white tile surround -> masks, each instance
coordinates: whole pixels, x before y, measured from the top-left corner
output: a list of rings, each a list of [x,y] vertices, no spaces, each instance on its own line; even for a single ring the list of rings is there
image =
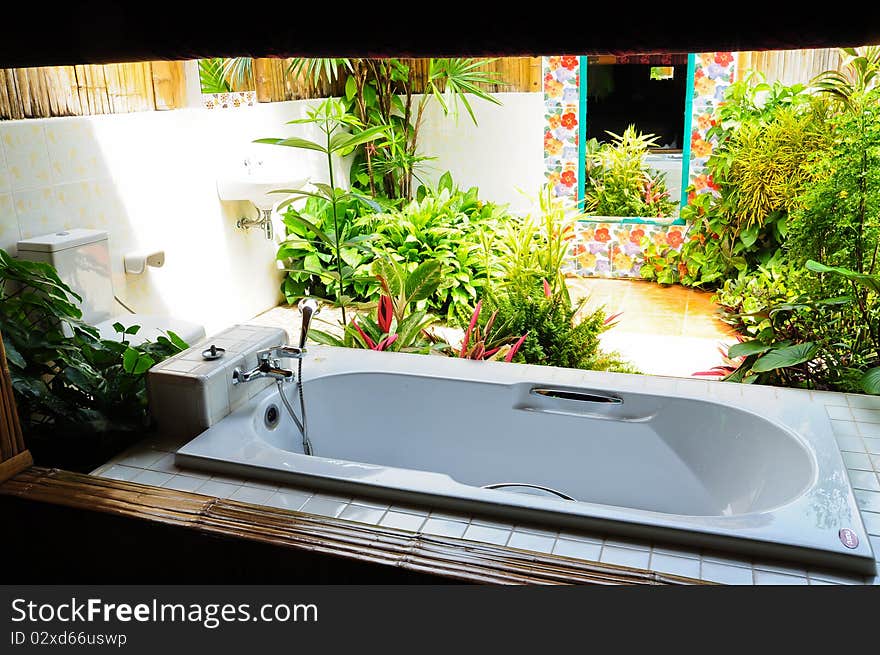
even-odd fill
[[[694,549],[669,543],[655,544],[607,535],[548,530],[541,527],[518,525],[423,507],[397,507],[365,498],[336,496],[308,489],[176,468],[171,453],[189,439],[156,436],[126,452],[94,471],[94,475],[131,481],[377,525],[390,526],[424,534],[454,537],[545,553],[639,568],[726,584],[773,585],[880,584],[880,576],[866,578],[828,570],[809,569],[800,564],[739,558],[732,554]],[[763,387],[764,392],[775,395],[781,402],[796,394],[809,394],[813,401],[824,404],[845,461],[875,556],[880,558],[880,397]],[[648,389],[674,391],[678,385],[704,385],[711,397],[736,399],[743,391],[738,384],[645,376]]]
[[[167,433],[172,425],[176,435],[194,437],[245,403],[274,382],[270,379],[259,379],[240,385],[232,385],[232,372],[237,366],[249,371],[257,365],[256,351],[288,343],[288,334],[283,328],[245,324],[233,326],[215,335],[206,338],[182,352],[159,363],[150,370],[147,381],[151,413],[162,431]],[[205,360],[201,354],[212,345],[226,350],[220,359]]]

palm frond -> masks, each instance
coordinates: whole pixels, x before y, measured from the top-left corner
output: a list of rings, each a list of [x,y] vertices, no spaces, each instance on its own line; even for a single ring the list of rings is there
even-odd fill
[[[451,58],[431,59],[429,66],[427,85],[434,97],[440,104],[446,114],[451,114],[457,119],[459,111],[459,103],[463,106],[476,126],[477,122],[467,96],[472,95],[480,99],[500,105],[500,101],[484,89],[481,85],[502,85],[502,81],[496,74],[488,71],[480,70],[481,66],[495,61],[495,59]]]
[[[227,83],[232,91],[240,91],[252,89],[254,85],[253,64],[253,59],[249,57],[237,57],[222,60],[222,73]]]
[[[313,85],[317,86],[322,78],[330,83],[334,82],[340,73],[340,69],[344,69],[350,72],[354,72],[354,66],[351,59],[345,58],[306,58],[298,57],[291,59],[286,70],[286,75],[291,76],[304,75]]]
[[[208,59],[200,59],[198,62],[201,93],[206,94],[216,94],[228,92],[231,90],[226,80],[223,70],[223,60],[220,58],[212,58]]]

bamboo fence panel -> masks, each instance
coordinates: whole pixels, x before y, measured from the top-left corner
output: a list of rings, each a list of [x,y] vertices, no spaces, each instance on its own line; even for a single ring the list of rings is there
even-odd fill
[[[840,70],[843,65],[843,56],[839,49],[784,50],[743,52],[737,53],[738,76],[741,80],[747,71],[755,70],[763,74],[770,83],[777,81],[787,85],[798,83],[807,84],[818,74],[826,70]]]
[[[144,520],[195,530],[208,534],[247,540],[293,550],[301,550],[383,564],[468,582],[504,584],[532,584],[673,585],[712,584],[687,578],[639,569],[586,561],[453,538],[416,533],[398,529],[303,513],[64,471],[35,467],[0,485],[0,495]]]
[[[306,79],[303,72],[297,76],[287,75],[289,60],[265,58],[254,59],[254,79],[258,102],[272,102],[290,100],[327,97],[331,95],[338,96],[344,93],[344,85],[340,79],[331,84],[322,78],[316,86]],[[542,88],[541,57],[510,57],[490,60],[479,66],[479,70],[492,73],[499,78],[499,83],[480,85],[486,90],[492,92],[540,92]],[[423,93],[428,79],[429,59],[403,59],[411,68],[413,75],[413,93]]]
[[[1,333],[0,336],[0,483],[33,464],[31,456],[25,445],[13,393],[12,385]]]
[[[120,64],[63,66],[35,68],[0,69],[0,120],[174,109],[186,105],[186,88],[183,61],[154,61]],[[254,85],[259,103],[337,96],[344,94],[344,78],[330,83],[322,78],[316,85],[307,79],[304,72],[296,76],[286,74],[290,62],[286,59],[258,58],[253,61]],[[537,57],[510,57],[486,61],[479,68],[498,77],[500,83],[481,86],[491,92],[540,92],[542,84],[541,59]],[[423,93],[428,77],[428,59],[408,59],[413,71],[413,93]]]
[[[35,68],[0,69],[0,119],[40,118],[58,116],[86,115],[172,109],[185,106],[186,94],[183,62],[159,61],[116,64],[63,66]]]

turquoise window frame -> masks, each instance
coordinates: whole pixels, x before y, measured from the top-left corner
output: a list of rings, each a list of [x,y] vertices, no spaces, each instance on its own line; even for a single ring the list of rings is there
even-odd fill
[[[587,100],[588,95],[587,56],[579,56],[579,109],[578,132],[578,187],[577,198],[578,208],[583,211],[585,200],[585,165],[587,121],[588,117]],[[687,74],[682,153],[682,175],[680,197],[680,210],[687,206],[687,197],[686,190],[689,185],[690,159],[690,136],[692,129],[693,92],[695,71],[695,53],[689,53],[687,60]],[[659,220],[649,217],[586,217],[580,222],[670,225],[685,225],[686,221],[679,216],[671,220]]]

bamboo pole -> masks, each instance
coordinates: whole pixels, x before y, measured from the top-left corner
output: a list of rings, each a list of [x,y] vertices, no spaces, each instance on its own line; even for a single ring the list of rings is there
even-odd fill
[[[151,65],[151,72],[155,110],[168,110],[185,106],[185,83],[183,62],[177,61],[153,61]]]
[[[25,445],[15,402],[2,334],[0,334],[0,482],[4,481],[23,470],[33,465],[33,460]]]

